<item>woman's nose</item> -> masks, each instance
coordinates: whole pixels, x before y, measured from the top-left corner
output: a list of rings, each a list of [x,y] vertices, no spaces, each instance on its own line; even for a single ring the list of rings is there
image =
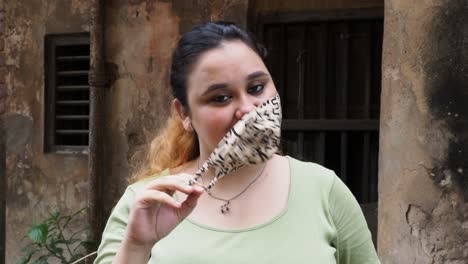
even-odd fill
[[[242,98],[244,99],[240,100],[238,107],[236,110],[236,111],[235,115],[238,120],[242,118],[243,116],[251,111],[256,107],[260,104],[258,103],[260,103],[258,99],[248,98]]]

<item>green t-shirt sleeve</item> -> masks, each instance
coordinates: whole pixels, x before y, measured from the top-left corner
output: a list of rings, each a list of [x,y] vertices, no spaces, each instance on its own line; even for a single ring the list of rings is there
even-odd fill
[[[131,203],[133,201],[135,194],[133,190],[129,187],[122,196],[113,210],[107,222],[106,226],[102,235],[102,239],[100,245],[98,249],[98,255],[94,262],[96,264],[112,263],[113,260],[117,252],[124,237],[128,219]]]
[[[373,244],[370,232],[360,206],[354,196],[344,183],[338,177],[334,175],[334,181],[329,194],[329,201],[330,211],[337,234],[336,238],[334,242],[337,250],[336,257],[338,264],[369,264],[380,263]]]
[[[135,198],[136,193],[143,189],[147,182],[161,176],[165,176],[169,174],[169,170],[167,169],[158,174],[128,186],[121,198],[117,203],[108,219],[106,226],[103,232],[101,242],[98,251],[98,255],[94,262],[96,264],[103,264],[112,263],[113,260],[124,238],[128,221],[130,210]]]

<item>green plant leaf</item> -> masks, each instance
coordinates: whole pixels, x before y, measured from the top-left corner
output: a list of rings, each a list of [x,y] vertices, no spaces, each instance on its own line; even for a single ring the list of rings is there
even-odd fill
[[[63,250],[64,252],[63,248],[57,247],[58,243],[54,242],[56,241],[51,241],[49,244],[49,249],[54,253],[59,255],[63,255]]]
[[[56,253],[62,256],[63,256],[64,249],[59,247],[56,247],[55,250]]]
[[[46,242],[48,235],[48,231],[49,227],[47,224],[41,223],[43,224],[35,225],[29,230],[28,235],[33,241],[42,245],[43,244]]]
[[[41,250],[36,249],[30,252],[26,255],[20,258],[16,263],[19,264],[24,264],[28,263],[31,259],[33,255],[39,251]]]
[[[59,211],[55,211],[49,214],[49,217],[39,224],[35,219],[25,238],[27,237],[32,240],[31,242],[22,240],[21,242],[26,244],[21,250],[23,256],[21,258],[17,263],[24,264],[34,263],[39,264],[47,263],[53,259],[57,262],[57,258],[62,264],[70,263],[69,259],[79,259],[85,248],[92,248],[93,250],[98,246],[97,242],[83,240],[79,235],[84,232],[90,227],[72,233],[71,237],[66,238],[64,234],[70,234],[68,226],[76,216],[88,208],[83,208],[69,215],[65,215]]]
[[[65,223],[64,223],[63,227],[66,228],[72,219],[73,219],[78,215],[82,213],[82,212],[88,208],[85,207],[83,208],[78,210],[70,215],[62,217],[65,219]]]
[[[52,212],[50,215],[50,218],[55,220],[59,219],[60,215],[60,212],[58,211],[54,211],[56,212]]]
[[[22,256],[16,263],[17,264],[24,264],[28,263],[31,257],[32,256],[27,255],[26,256]]]
[[[56,245],[64,244],[68,244],[68,240],[63,239],[59,238],[57,239],[55,239],[53,240]]]
[[[47,259],[48,261],[49,256],[47,255],[43,255],[37,259],[32,263],[35,264],[48,264]]]
[[[70,216],[74,218],[75,216],[81,213],[87,209],[87,207],[83,207],[85,208],[82,208],[73,213],[73,214]]]
[[[37,243],[29,243],[27,244],[20,249],[21,253],[25,253],[32,250],[34,246],[35,248],[36,244]]]
[[[65,222],[63,224],[63,228],[66,228],[70,222],[71,222],[72,218],[71,216],[68,216],[61,219],[62,220]]]
[[[66,243],[70,245],[74,244],[81,241],[79,240],[81,239],[68,239],[70,240],[66,240]]]

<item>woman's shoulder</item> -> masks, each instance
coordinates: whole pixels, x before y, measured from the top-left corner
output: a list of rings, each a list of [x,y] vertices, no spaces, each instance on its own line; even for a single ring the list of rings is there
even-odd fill
[[[304,161],[294,158],[290,156],[285,156],[289,159],[290,167],[291,171],[295,173],[299,173],[311,175],[315,177],[323,178],[328,179],[332,179],[337,176],[336,175],[333,170],[327,168],[317,163],[309,161]]]
[[[288,156],[287,157],[289,160],[291,176],[298,180],[302,186],[306,186],[309,188],[319,188],[322,192],[326,190],[330,190],[337,178],[338,178],[334,171],[327,168],[317,163],[312,162],[308,161],[302,161],[292,157]]]

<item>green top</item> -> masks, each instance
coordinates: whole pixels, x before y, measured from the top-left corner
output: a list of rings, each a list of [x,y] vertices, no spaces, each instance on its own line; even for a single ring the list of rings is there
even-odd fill
[[[376,254],[367,225],[359,205],[353,195],[345,185],[332,171],[313,163],[302,162],[289,157],[291,181],[287,207],[279,215],[267,222],[250,228],[235,230],[226,230],[208,227],[187,219],[180,223],[172,232],[153,247],[149,263],[223,263],[227,264],[234,263],[317,263],[321,264],[334,263],[347,263],[351,264],[380,263]],[[144,187],[145,180],[129,186],[116,206],[107,223],[95,263],[111,263],[124,236],[130,208],[136,193]]]

